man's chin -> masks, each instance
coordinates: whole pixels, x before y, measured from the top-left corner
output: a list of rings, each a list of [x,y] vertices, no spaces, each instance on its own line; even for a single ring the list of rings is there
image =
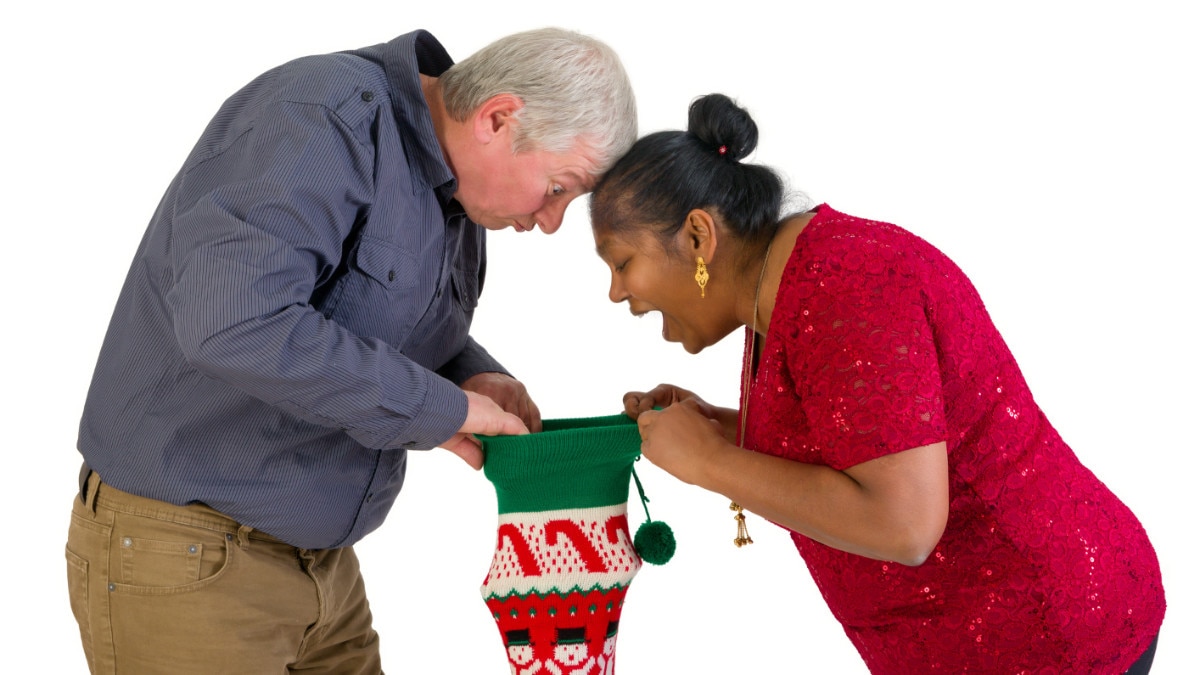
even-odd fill
[[[516,221],[509,220],[507,221],[482,220],[482,221],[471,219],[490,231],[501,231],[510,229],[516,232],[528,232],[533,228],[526,228]]]

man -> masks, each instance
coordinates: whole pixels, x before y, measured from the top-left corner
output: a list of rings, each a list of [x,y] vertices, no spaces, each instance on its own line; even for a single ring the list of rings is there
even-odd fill
[[[298,671],[380,673],[379,650],[352,544],[380,525],[401,487],[408,449],[447,448],[478,469],[483,457],[474,436],[539,430],[540,414],[523,386],[467,335],[485,269],[484,230],[557,230],[568,202],[586,191],[637,136],[633,94],[619,61],[607,46],[570,31],[547,29],[505,37],[456,65],[433,36],[421,30],[363,50],[297,59],[261,75],[225,102],[170,185],[137,251],[102,348],[80,425],[79,448],[85,460],[67,544],[71,600],[92,672],[255,673]]]

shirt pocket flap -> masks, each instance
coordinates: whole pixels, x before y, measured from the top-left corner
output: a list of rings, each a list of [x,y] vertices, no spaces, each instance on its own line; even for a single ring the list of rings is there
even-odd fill
[[[362,272],[392,290],[412,287],[418,283],[418,272],[414,257],[403,249],[387,241],[364,235],[359,242],[356,258],[357,265]]]

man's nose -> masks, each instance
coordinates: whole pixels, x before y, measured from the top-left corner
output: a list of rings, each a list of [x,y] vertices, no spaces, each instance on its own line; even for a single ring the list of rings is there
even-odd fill
[[[565,214],[567,203],[559,203],[555,204],[548,204],[536,213],[534,214],[537,224],[545,234],[552,234],[560,228]]]

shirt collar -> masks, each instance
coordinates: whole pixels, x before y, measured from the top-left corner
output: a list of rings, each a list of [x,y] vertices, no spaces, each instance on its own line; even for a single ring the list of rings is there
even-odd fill
[[[430,111],[421,86],[420,75],[438,77],[454,63],[440,42],[428,31],[418,30],[399,36],[389,42],[351,52],[381,65],[386,75],[394,116],[405,144],[406,156],[412,175],[421,177],[427,186],[436,189],[445,203],[457,189],[456,179],[445,161],[443,151],[436,136]]]

